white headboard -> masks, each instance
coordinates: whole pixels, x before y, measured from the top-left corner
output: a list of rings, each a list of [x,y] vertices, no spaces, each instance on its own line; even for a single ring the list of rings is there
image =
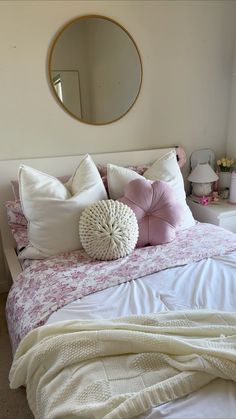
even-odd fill
[[[9,277],[7,280],[6,270],[4,265],[5,261],[4,253],[6,254],[13,248],[14,244],[13,240],[9,231],[4,203],[8,200],[13,200],[13,195],[10,181],[18,179],[18,172],[20,164],[25,164],[39,170],[55,176],[71,175],[84,155],[76,155],[74,156],[68,156],[36,158],[26,159],[8,160],[0,161],[0,226],[2,239],[0,245],[1,245],[0,252],[0,290],[6,288],[6,282],[9,282]],[[172,148],[163,148],[159,149],[140,150],[120,152],[97,154],[91,154],[91,155],[96,163],[111,163],[124,166],[131,165],[149,164],[155,161],[159,157],[167,153]]]

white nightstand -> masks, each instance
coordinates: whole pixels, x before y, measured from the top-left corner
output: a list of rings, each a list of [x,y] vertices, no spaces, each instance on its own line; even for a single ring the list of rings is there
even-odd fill
[[[231,204],[226,200],[221,200],[217,203],[211,204],[205,206],[191,200],[191,198],[187,198],[187,203],[191,210],[194,218],[199,221],[214,224],[222,227],[235,233],[236,233],[236,204]]]

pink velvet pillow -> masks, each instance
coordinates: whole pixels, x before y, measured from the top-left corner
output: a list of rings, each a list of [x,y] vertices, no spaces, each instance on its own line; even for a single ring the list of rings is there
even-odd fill
[[[175,230],[181,219],[182,206],[177,203],[172,189],[168,183],[157,180],[153,182],[145,179],[135,179],[128,184],[125,189],[125,195],[119,201],[129,206],[134,212],[137,218],[139,229],[139,236],[137,244],[137,247],[142,247],[146,245],[155,245],[167,243],[175,239]]]

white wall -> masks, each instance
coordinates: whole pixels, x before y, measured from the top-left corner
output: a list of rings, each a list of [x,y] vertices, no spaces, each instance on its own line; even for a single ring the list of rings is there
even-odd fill
[[[0,73],[1,77],[0,130],[1,159],[52,155],[77,154],[85,152],[100,152],[182,144],[188,153],[197,148],[212,147],[219,155],[225,150],[231,82],[234,42],[236,38],[236,1],[128,1],[71,1],[9,0],[0,2]],[[81,123],[64,112],[55,100],[49,88],[47,77],[47,57],[52,40],[58,30],[68,21],[78,16],[91,13],[105,15],[115,20],[128,30],[136,42],[141,54],[143,65],[143,83],[139,97],[131,111],[121,120],[105,126],[92,126]]]
[[[226,151],[226,152],[228,156],[232,156],[235,160],[236,162],[236,38],[235,41],[234,62],[232,69],[232,83],[231,88],[230,109],[229,114],[228,133]]]

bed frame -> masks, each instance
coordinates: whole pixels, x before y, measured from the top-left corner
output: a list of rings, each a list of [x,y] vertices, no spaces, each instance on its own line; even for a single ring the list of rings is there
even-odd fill
[[[83,157],[84,155],[37,158],[26,159],[8,160],[0,161],[0,228],[1,232],[0,251],[0,292],[5,292],[9,289],[11,282],[15,280],[17,276],[22,270],[15,252],[15,244],[7,224],[6,210],[3,204],[8,200],[14,200],[10,181],[18,179],[18,171],[20,164],[25,164],[34,168],[50,174],[54,176],[61,176],[71,174],[75,169]],[[119,165],[129,165],[150,164],[173,148],[164,148],[132,151],[96,154],[91,154],[95,163],[111,163]]]

